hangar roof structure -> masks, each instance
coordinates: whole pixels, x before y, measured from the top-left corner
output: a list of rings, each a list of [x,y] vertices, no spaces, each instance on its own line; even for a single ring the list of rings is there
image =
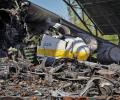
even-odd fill
[[[116,34],[120,35],[120,0],[74,0],[78,2],[78,4],[84,8],[88,14],[93,20],[96,24],[101,30],[104,34],[110,35],[112,34]]]

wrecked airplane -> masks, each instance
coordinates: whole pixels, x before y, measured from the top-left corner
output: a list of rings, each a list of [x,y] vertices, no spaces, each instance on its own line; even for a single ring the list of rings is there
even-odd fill
[[[113,96],[120,95],[120,72],[119,74],[120,68],[119,64],[120,58],[119,56],[120,52],[120,48],[116,45],[104,40],[94,36],[83,30],[68,22],[57,15],[28,1],[24,0],[5,0],[0,2],[0,91],[1,89],[0,96],[20,96],[24,97],[37,96],[33,98],[42,97],[47,98],[51,97],[62,98],[64,100],[70,100],[66,96],[74,98],[81,96],[91,97],[100,96],[104,96],[110,98],[112,100],[114,100],[107,96]],[[98,61],[96,62],[91,60],[93,54],[97,54],[97,58],[93,58]]]
[[[83,39],[87,44],[91,52],[97,50],[97,60],[102,63],[107,63],[114,62],[118,63],[120,59],[119,55],[115,55],[120,53],[119,47],[115,46],[115,45],[98,38],[96,38],[93,36],[84,31],[83,30],[76,27],[72,24],[70,24],[59,16],[34,4],[27,1],[17,0],[13,1],[10,0],[6,1],[1,1],[0,6],[0,28],[1,32],[0,41],[0,56],[3,57],[8,56],[8,49],[11,47],[18,49],[22,52],[23,56],[25,57],[24,53],[23,55],[24,50],[21,49],[26,48],[30,41],[34,34],[35,35],[39,37],[43,35],[41,34],[48,34],[45,32],[49,31],[50,28],[55,26],[56,23],[58,23],[61,25],[58,30],[61,34],[62,30],[64,35],[65,35],[69,34],[75,37],[79,37]],[[108,45],[107,48],[108,48],[106,51],[106,47],[104,51],[104,45]],[[10,3],[8,4],[10,5],[6,5],[6,2]],[[65,29],[65,27],[69,28],[70,29]],[[116,50],[116,52],[113,51]],[[105,60],[102,59],[104,58]]]

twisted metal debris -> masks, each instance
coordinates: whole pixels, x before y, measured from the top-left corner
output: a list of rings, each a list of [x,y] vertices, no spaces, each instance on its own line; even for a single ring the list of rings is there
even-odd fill
[[[66,35],[63,29],[62,34],[61,32],[52,27],[59,16],[54,15],[46,13],[55,20],[49,20],[48,16],[43,12],[44,10],[39,9],[28,1],[20,0],[6,0],[4,1],[0,1],[0,59],[0,100],[6,100],[17,99],[24,100],[22,99],[29,100],[27,99],[34,100],[40,99],[47,100],[86,100],[90,99],[101,100],[120,100],[119,96],[120,94],[120,64],[113,64],[105,65],[97,63],[93,61],[78,61],[74,56],[72,59],[66,58],[52,59],[54,58],[43,57],[37,58],[36,53],[38,43],[41,39],[44,33],[45,34],[52,36],[60,37],[63,41]],[[90,37],[81,33],[81,36],[91,50],[91,54],[98,48],[100,52],[98,54],[98,60],[102,58],[104,53],[104,49],[101,51],[100,47],[102,43],[97,43],[98,41],[92,37],[89,38],[92,40],[85,39]],[[115,57],[112,51],[111,52],[114,57],[109,60],[107,55],[105,58],[108,60],[107,62],[119,62],[119,57]],[[36,11],[37,8],[38,13],[40,10],[43,14],[42,18],[38,15],[33,16],[32,10]],[[112,50],[116,49],[118,54],[119,48],[108,43],[107,45],[111,46]],[[70,37],[76,37],[72,34],[66,34]],[[44,15],[46,19],[43,22],[43,19],[42,21]],[[106,50],[106,56],[108,53]],[[37,25],[34,26],[35,22]],[[38,24],[40,22],[40,27]],[[38,32],[40,33],[35,33]]]
[[[63,59],[56,60],[57,63],[58,61],[60,65],[57,65],[56,63],[51,66],[47,67],[42,63],[39,65],[33,66],[30,62],[26,60],[27,61],[20,60],[19,62],[15,62],[7,59],[6,60],[1,62],[1,66],[0,77],[1,77],[0,82],[0,95],[3,96],[16,96],[27,97],[34,96],[49,99],[47,98],[54,97],[58,98],[67,97],[71,97],[75,98],[81,96],[89,97],[102,96],[106,97],[111,96],[115,96],[120,95],[120,79],[119,75],[120,75],[114,68],[115,65],[107,65],[102,67],[102,65],[96,66],[95,67],[91,66],[90,67],[91,62],[87,62],[85,63],[90,63],[89,66],[87,64],[73,60]],[[120,66],[117,65],[118,67],[117,66],[118,70]],[[111,71],[111,66],[112,66],[112,70]],[[91,63],[94,64],[96,63]]]

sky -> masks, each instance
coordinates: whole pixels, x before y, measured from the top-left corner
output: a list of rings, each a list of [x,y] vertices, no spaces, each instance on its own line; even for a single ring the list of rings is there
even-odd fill
[[[51,11],[57,14],[63,18],[67,20],[69,19],[68,14],[67,8],[65,3],[61,0],[29,0],[36,4]]]

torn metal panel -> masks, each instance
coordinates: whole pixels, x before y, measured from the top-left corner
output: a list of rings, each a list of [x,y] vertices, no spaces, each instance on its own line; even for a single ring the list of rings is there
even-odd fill
[[[0,38],[0,53],[2,58],[0,60],[0,99],[28,99],[37,100],[41,99],[46,100],[46,99],[50,100],[55,99],[65,100],[70,99],[74,100],[93,99],[97,100],[102,99],[102,100],[109,99],[117,98],[116,95],[120,95],[120,75],[119,71],[120,69],[118,64],[106,65],[88,61],[80,61],[76,58],[79,57],[82,59],[81,55],[87,54],[86,60],[90,54],[90,50],[92,55],[93,51],[95,51],[100,55],[98,61],[101,61],[102,57],[106,58],[106,62],[118,62],[119,58],[115,56],[120,52],[119,48],[111,43],[94,38],[94,36],[89,35],[84,31],[65,21],[62,22],[58,19],[62,19],[59,16],[34,4],[27,1],[21,0],[12,0],[12,3],[8,0],[9,5],[7,10],[5,5],[6,1],[0,1],[0,30],[1,34]],[[56,53],[58,49],[70,50],[75,53],[72,58],[67,57],[57,58],[50,58],[46,55],[37,59],[37,45],[40,45],[41,42],[42,46],[45,53],[45,47],[46,45],[49,49],[55,49],[55,52],[51,53]],[[55,46],[55,41],[52,41],[48,37],[42,45],[41,41],[44,34],[59,40]],[[70,38],[71,39],[76,40],[68,46]],[[63,27],[55,27],[56,23]],[[69,31],[66,31],[65,27],[69,29]],[[107,48],[111,48],[107,52]],[[5,59],[3,55],[7,55]],[[51,41],[53,44],[51,47]],[[104,41],[106,45],[104,47]],[[50,41],[46,43],[49,39]],[[60,40],[62,42],[60,45]],[[80,51],[82,53],[79,55]],[[52,64],[47,64],[50,62]],[[84,96],[86,97],[79,97]],[[106,50],[106,52],[103,51]]]

